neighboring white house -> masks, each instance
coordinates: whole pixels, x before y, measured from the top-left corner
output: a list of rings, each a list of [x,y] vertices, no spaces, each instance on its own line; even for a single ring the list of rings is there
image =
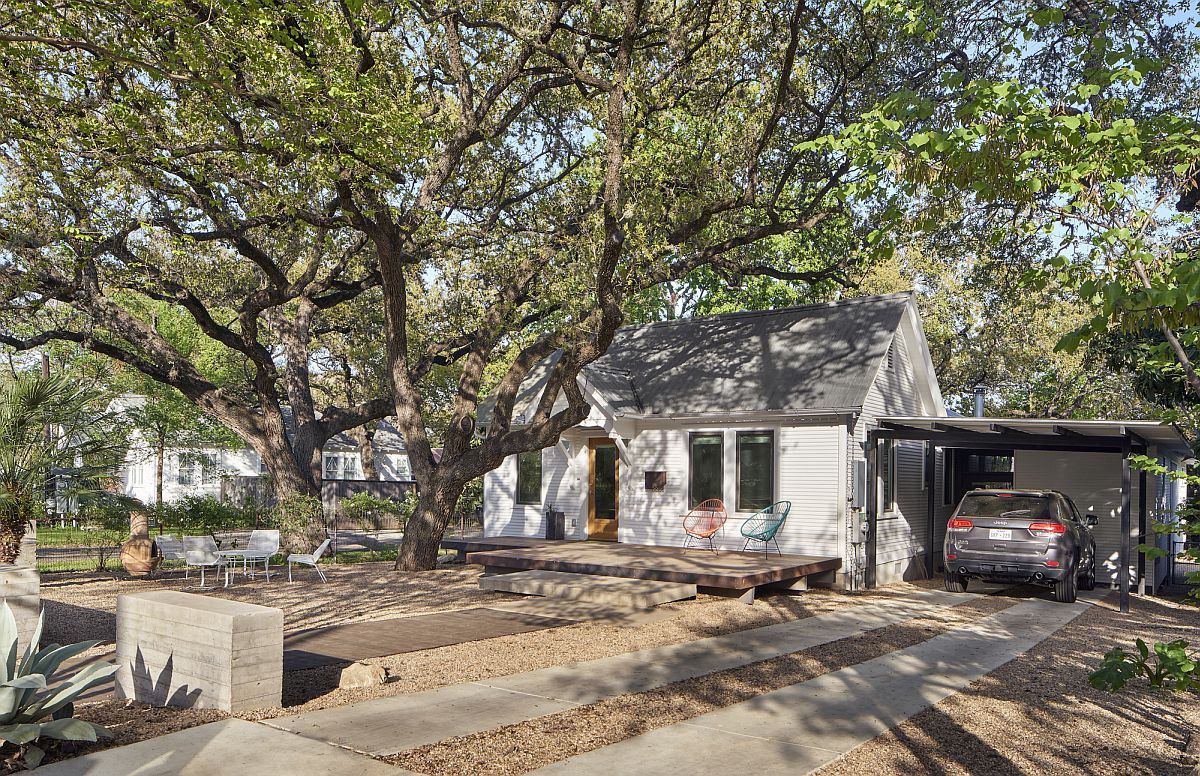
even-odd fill
[[[189,496],[208,495],[218,497],[223,496],[223,482],[227,485],[231,478],[259,478],[268,474],[266,466],[255,451],[248,447],[201,446],[197,447],[169,447],[164,450],[163,473],[163,501],[168,504]],[[121,473],[124,493],[148,504],[155,504],[157,456],[153,445],[138,431],[133,430]],[[411,468],[401,434],[387,421],[379,421],[373,440],[378,479],[385,481],[411,481]],[[323,476],[325,480],[359,480],[363,478],[361,455],[354,440],[344,433],[329,439],[322,452]],[[145,399],[140,397],[123,397],[119,400],[128,408]]]
[[[1102,514],[1099,554],[1113,570],[1112,473],[1116,465],[1119,512],[1120,455],[1082,452],[1077,463],[1059,453],[1052,463],[1043,451],[988,449],[994,458],[980,464],[980,453],[935,441],[957,418],[948,418],[917,309],[910,293],[759,312],[746,312],[657,323],[619,330],[607,354],[584,370],[579,382],[593,409],[585,422],[565,433],[557,446],[510,458],[484,479],[484,527],[486,536],[542,536],[548,509],[565,511],[567,537],[656,545],[683,545],[682,516],[704,498],[722,498],[731,517],[717,544],[724,550],[742,549],[739,524],[762,506],[778,500],[791,501],[791,513],[777,539],[783,552],[841,557],[837,586],[857,586],[923,576],[940,566],[945,521],[964,491],[987,480],[967,475],[970,466],[1008,468],[1001,479],[1016,486],[1057,488],[1076,498],[1081,509]],[[552,358],[535,368],[523,385],[512,415],[517,426],[539,399]],[[1190,453],[1176,430],[1147,422],[1164,432],[1149,452],[1176,463]],[[875,439],[900,418],[921,418],[927,439]],[[1155,516],[1175,506],[1179,493],[1147,493]],[[879,451],[867,469],[869,431]],[[480,426],[490,421],[486,403],[481,409]],[[1000,432],[983,442],[1013,438]],[[866,472],[877,475],[867,488]]]

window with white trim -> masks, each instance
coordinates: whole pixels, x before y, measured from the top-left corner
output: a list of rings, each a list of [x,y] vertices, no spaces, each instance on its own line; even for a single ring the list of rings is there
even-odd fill
[[[323,462],[324,480],[352,480],[361,479],[358,454],[354,452],[328,452],[323,454]]]

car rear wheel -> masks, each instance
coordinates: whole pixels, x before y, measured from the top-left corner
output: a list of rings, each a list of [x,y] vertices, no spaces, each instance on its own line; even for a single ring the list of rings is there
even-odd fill
[[[1095,590],[1096,578],[1095,558],[1093,552],[1093,556],[1086,571],[1082,575],[1078,576],[1078,589],[1086,591]]]
[[[966,592],[968,581],[966,577],[959,574],[946,571],[944,574],[944,584],[945,590],[949,592],[960,593]]]
[[[1056,582],[1054,586],[1054,601],[1062,603],[1072,603],[1076,601],[1077,593],[1076,574],[1068,574],[1063,579]]]

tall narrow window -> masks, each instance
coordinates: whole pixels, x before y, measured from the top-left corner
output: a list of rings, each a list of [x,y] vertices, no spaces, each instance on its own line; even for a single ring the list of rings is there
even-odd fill
[[[896,510],[895,485],[895,440],[885,439],[881,447],[878,466],[880,479],[880,512],[890,512]]]
[[[954,502],[954,481],[955,451],[952,449],[943,449],[942,456],[942,505],[952,505]]]
[[[537,504],[541,502],[542,457],[541,450],[519,454],[517,462],[517,504]]]
[[[737,511],[757,511],[770,505],[774,500],[774,448],[773,431],[738,431],[737,436]]]
[[[690,437],[690,454],[689,507],[693,507],[705,500],[723,497],[723,435],[719,433],[693,433]]]

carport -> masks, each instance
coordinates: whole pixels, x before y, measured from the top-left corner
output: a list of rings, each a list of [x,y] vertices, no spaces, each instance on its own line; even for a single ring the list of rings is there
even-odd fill
[[[1129,569],[1132,555],[1133,495],[1130,455],[1143,454],[1180,462],[1192,456],[1191,448],[1176,426],[1153,421],[1077,420],[918,416],[920,417],[879,417],[877,427],[868,431],[866,448],[868,497],[867,513],[870,529],[866,550],[867,586],[873,587],[876,564],[875,530],[879,518],[878,477],[881,446],[886,440],[926,442],[924,477],[928,496],[925,557],[926,573],[932,577],[936,570],[938,508],[936,475],[938,450],[967,449],[981,451],[1039,451],[1067,456],[1072,453],[1120,453],[1120,534],[1117,564],[1121,612],[1127,612],[1130,581]],[[1143,543],[1148,535],[1147,473],[1138,469],[1137,538]],[[1138,552],[1138,579],[1143,579],[1145,558]]]

